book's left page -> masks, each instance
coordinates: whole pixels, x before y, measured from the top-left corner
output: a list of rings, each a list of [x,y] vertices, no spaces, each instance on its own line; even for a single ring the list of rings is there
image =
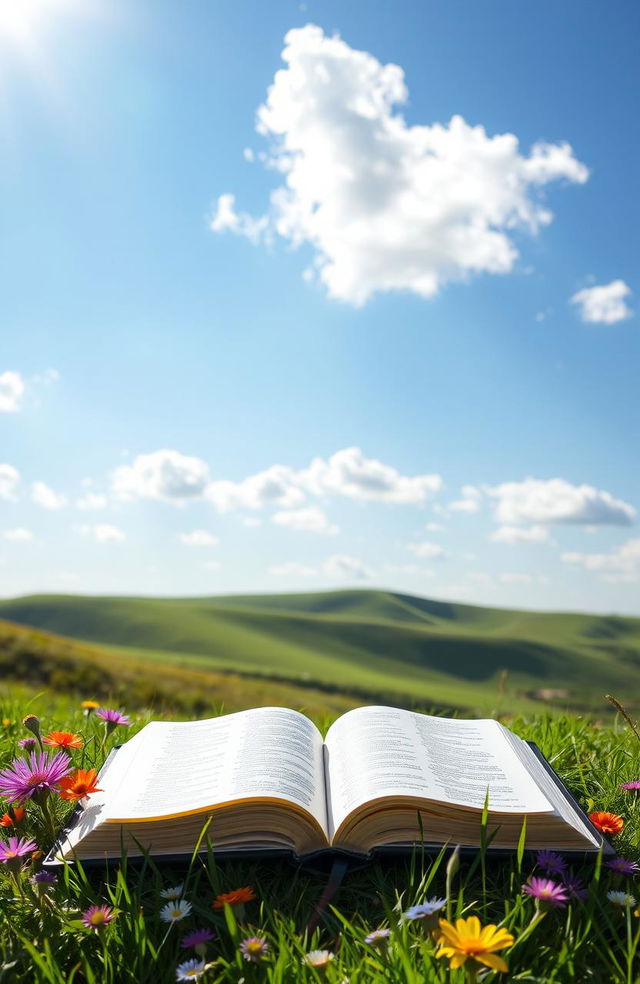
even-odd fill
[[[152,722],[120,749],[101,780],[102,792],[93,795],[65,843],[64,854],[69,854],[99,827],[104,830],[100,843],[114,840],[114,825],[133,832],[144,843],[152,840],[176,851],[188,849],[189,831],[202,822],[202,813],[213,812],[212,837],[228,845],[236,839],[239,846],[265,843],[272,831],[289,842],[285,829],[297,823],[304,843],[291,843],[293,850],[310,849],[326,844],[327,825],[322,736],[313,723],[300,713],[282,708],[261,708],[202,721],[178,723]],[[112,828],[111,836],[104,834],[105,826]]]

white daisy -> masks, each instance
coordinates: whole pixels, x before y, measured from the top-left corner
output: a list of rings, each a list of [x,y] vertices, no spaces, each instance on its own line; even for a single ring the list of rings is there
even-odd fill
[[[163,898],[169,900],[176,900],[182,897],[184,885],[182,883],[174,887],[171,887],[161,890],[160,895]]]
[[[164,922],[171,923],[179,921],[191,914],[192,906],[190,902],[183,899],[167,903],[160,911],[160,917]]]

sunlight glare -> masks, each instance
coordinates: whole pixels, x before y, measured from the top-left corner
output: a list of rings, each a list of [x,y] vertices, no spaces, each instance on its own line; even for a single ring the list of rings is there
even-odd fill
[[[20,46],[24,45],[29,46],[34,40],[36,32],[47,17],[64,7],[68,6],[68,0],[0,0],[0,39],[4,37]]]

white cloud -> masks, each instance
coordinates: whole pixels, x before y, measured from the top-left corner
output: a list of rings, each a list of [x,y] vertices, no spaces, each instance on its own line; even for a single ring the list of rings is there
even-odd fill
[[[293,561],[274,565],[268,568],[268,573],[280,577],[311,577],[316,576],[318,572],[315,568]]]
[[[437,533],[446,531],[446,527],[440,523],[434,522],[428,522],[425,526],[425,530],[429,532],[433,532]]]
[[[75,504],[78,509],[85,511],[96,511],[105,508],[108,504],[108,499],[106,495],[92,492],[87,492],[76,500]]]
[[[296,473],[289,466],[274,465],[269,468],[239,482],[220,480],[209,483],[204,492],[206,498],[222,513],[238,508],[259,509],[269,505],[289,508],[301,504],[305,498],[305,494],[297,485]]]
[[[608,284],[583,289],[579,291],[570,298],[571,303],[575,304],[579,307],[581,319],[586,322],[593,323],[613,324],[626,319],[632,315],[632,311],[625,302],[625,298],[631,294],[631,289],[623,280],[619,279]]]
[[[6,371],[0,374],[0,412],[5,412],[9,413],[18,412],[21,408],[22,399],[25,391],[25,384],[20,374],[13,371]]]
[[[98,543],[119,542],[123,542],[126,538],[126,534],[118,527],[108,524],[98,524],[94,525],[81,525],[73,528],[81,535],[94,538]]]
[[[500,575],[500,581],[504,583],[521,584],[527,584],[531,583],[533,579],[531,575],[524,573],[511,573],[507,572]]]
[[[453,512],[474,513],[478,512],[480,508],[482,497],[481,491],[476,487],[472,485],[464,485],[461,490],[461,499],[449,503],[448,510]]]
[[[216,545],[219,541],[218,537],[203,529],[198,529],[187,533],[183,533],[179,535],[180,542],[184,545],[192,547],[208,547]]]
[[[344,580],[366,580],[372,576],[372,572],[360,559],[347,555],[333,555],[326,560],[322,566],[322,572],[327,576],[333,579]]]
[[[3,538],[9,541],[18,542],[24,542],[34,540],[34,533],[28,529],[19,527],[13,529],[5,530],[2,534]]]
[[[322,509],[313,506],[292,510],[276,512],[272,517],[272,522],[278,525],[285,526],[295,530],[330,536],[336,535],[339,531],[338,526],[329,522],[328,518]]]
[[[320,457],[313,459],[308,469],[298,473],[297,480],[303,488],[318,496],[338,495],[357,500],[375,500],[403,504],[421,503],[442,487],[442,478],[436,474],[428,474],[413,476],[404,476],[394,468],[376,459],[365,457],[360,447],[349,447],[336,452],[326,460]]]
[[[20,478],[18,470],[12,466],[6,463],[0,465],[0,499],[9,501],[17,499],[17,489],[19,484]]]
[[[444,548],[437,544],[427,541],[419,543],[413,543],[408,545],[407,549],[415,555],[420,558],[432,560],[436,559],[440,560],[445,558],[447,554]]]
[[[640,539],[634,538],[607,553],[591,553],[567,552],[562,554],[561,558],[565,563],[582,567],[589,571],[603,571],[609,580],[636,580],[640,575]]]
[[[508,525],[524,523],[563,523],[597,525],[632,525],[636,515],[635,508],[621,500],[614,498],[610,493],[585,484],[577,486],[559,478],[547,480],[528,478],[521,482],[510,482],[486,489],[487,494],[497,499],[495,517],[499,522]]]
[[[256,528],[262,526],[262,520],[256,517],[251,517],[251,516],[243,519],[242,521],[243,525],[249,528]]]
[[[512,545],[520,543],[531,542],[544,542],[549,540],[549,532],[547,528],[539,525],[534,525],[528,528],[509,526],[502,526],[491,535],[492,540]]]
[[[56,491],[42,481],[38,481],[32,484],[31,495],[32,501],[37,505],[48,510],[58,510],[64,508],[67,504],[67,497],[63,494]]]
[[[353,49],[337,36],[327,37],[320,28],[311,24],[288,32],[282,57],[287,67],[277,72],[257,116],[257,130],[272,143],[264,163],[282,176],[282,184],[271,193],[269,213],[257,219],[236,211],[233,195],[220,195],[212,225],[216,231],[229,230],[255,241],[278,235],[295,245],[308,244],[316,251],[312,269],[333,297],[355,304],[363,304],[377,291],[410,290],[425,298],[434,295],[442,285],[478,273],[508,273],[519,256],[512,237],[515,230],[535,232],[554,218],[538,191],[554,179],[583,183],[588,179],[588,169],[575,158],[569,144],[535,143],[529,156],[520,155],[517,137],[510,133],[490,137],[482,126],[470,126],[460,115],[443,124],[409,126],[396,108],[409,101],[402,68],[380,62],[369,53]]]
[[[116,469],[113,475],[113,490],[117,496],[124,499],[139,498],[157,499],[169,502],[178,503],[201,496],[205,491],[209,478],[209,469],[205,462],[198,458],[186,456],[175,450],[163,449],[151,453],[138,455],[131,465],[122,466]]]

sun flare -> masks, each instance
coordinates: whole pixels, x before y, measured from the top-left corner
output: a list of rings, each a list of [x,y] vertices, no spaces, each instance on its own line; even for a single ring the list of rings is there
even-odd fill
[[[71,5],[72,0],[0,0],[0,40],[9,40],[20,46],[29,46],[34,43],[37,33],[51,16]]]

